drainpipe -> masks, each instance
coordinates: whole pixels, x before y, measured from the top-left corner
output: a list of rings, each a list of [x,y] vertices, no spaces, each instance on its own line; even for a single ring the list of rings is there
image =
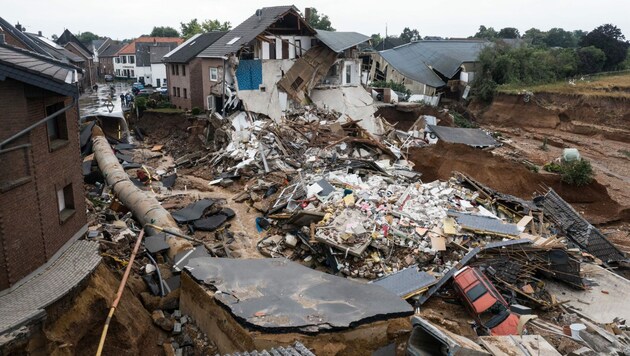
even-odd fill
[[[223,97],[222,104],[222,115],[225,119],[225,111],[226,107],[225,103],[226,101],[225,88],[225,77],[226,65],[226,61],[225,57],[223,57],[223,61],[222,76],[223,76],[222,83],[222,99]]]

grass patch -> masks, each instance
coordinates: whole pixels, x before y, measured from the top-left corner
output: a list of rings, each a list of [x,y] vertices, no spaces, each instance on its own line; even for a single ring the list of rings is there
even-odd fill
[[[626,150],[619,150],[619,153],[623,154],[623,155],[627,157],[625,158],[630,158],[630,151]]]
[[[585,76],[583,81],[579,78],[574,81],[574,85],[570,84],[568,80],[564,80],[552,83],[535,85],[513,84],[508,84],[502,85],[497,88],[498,92],[509,94],[520,94],[525,91],[530,91],[534,93],[554,93],[580,95],[584,96],[605,97],[630,98],[630,72],[625,72],[622,74],[617,73],[613,74],[604,74]]]
[[[155,108],[153,109],[148,109],[144,111],[147,112],[160,113],[175,114],[181,114],[185,113],[185,111],[180,109],[174,108]]]

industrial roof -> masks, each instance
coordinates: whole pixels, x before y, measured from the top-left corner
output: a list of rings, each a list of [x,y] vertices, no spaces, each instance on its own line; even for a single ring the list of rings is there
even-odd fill
[[[256,11],[253,15],[240,24],[204,50],[197,57],[210,58],[220,58],[236,51],[254,39],[286,14],[291,11],[298,13],[298,9],[292,6],[286,6],[266,7]]]
[[[217,31],[215,32],[210,32],[195,35],[173,50],[165,55],[163,59],[164,62],[175,63],[187,63],[201,52],[221,38],[228,32],[224,31]]]
[[[427,128],[437,135],[440,140],[451,143],[458,143],[476,147],[489,147],[498,145],[498,142],[491,136],[479,129],[469,128],[460,128],[431,125],[427,125]]]
[[[388,63],[403,75],[421,83],[429,85],[433,87],[440,87],[446,84],[434,71],[435,70],[447,78],[452,78],[457,72],[462,64],[466,62],[473,62],[477,61],[479,54],[483,48],[490,44],[486,41],[464,40],[440,40],[436,41],[417,41],[387,50],[378,52]]]
[[[371,37],[355,32],[339,32],[333,31],[317,30],[316,37],[327,46],[334,51],[338,53],[342,52],[347,49],[368,41]]]
[[[65,95],[74,95],[76,92],[77,68],[52,58],[19,48],[13,47],[6,45],[0,45],[0,77],[4,76],[55,92]]]

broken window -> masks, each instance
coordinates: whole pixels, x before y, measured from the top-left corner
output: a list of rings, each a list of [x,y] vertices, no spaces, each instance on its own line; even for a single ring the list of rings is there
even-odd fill
[[[218,68],[214,67],[210,67],[209,70],[209,77],[210,81],[218,81]]]
[[[49,144],[49,148],[51,152],[60,147],[64,145],[68,142],[68,136],[66,118],[66,113],[64,112],[47,121],[47,131]],[[46,115],[49,116],[58,111],[64,108],[64,102],[60,102],[46,107]]]
[[[59,216],[62,223],[68,219],[75,211],[73,191],[72,184],[69,184],[64,187],[57,190],[57,196]]]
[[[302,49],[301,40],[295,40],[295,57],[298,58],[302,56]]]
[[[297,77],[294,82],[291,84],[291,88],[294,90],[298,91],[299,90],[301,85],[302,85],[304,81],[301,77]]]

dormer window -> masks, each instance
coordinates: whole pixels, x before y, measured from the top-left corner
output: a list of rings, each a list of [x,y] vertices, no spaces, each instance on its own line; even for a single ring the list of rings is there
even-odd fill
[[[240,40],[241,37],[234,37],[233,39],[228,42],[227,41],[227,45],[231,45],[235,43],[239,40]]]

